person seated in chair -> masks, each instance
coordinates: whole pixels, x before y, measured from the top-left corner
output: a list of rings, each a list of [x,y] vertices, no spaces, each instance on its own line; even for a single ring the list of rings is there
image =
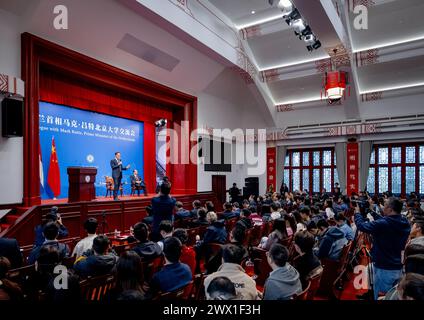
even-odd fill
[[[180,220],[187,219],[192,217],[191,212],[183,208],[183,206],[182,202],[178,201],[177,200],[175,207],[175,220]]]
[[[103,235],[98,235],[93,241],[92,253],[88,256],[84,255],[75,263],[74,268],[75,272],[82,278],[92,277],[105,275],[114,272],[118,257],[114,254],[110,252],[110,242],[107,236]]]
[[[338,228],[343,231],[347,240],[349,241],[353,241],[355,237],[355,234],[353,230],[349,224],[348,224],[344,214],[345,213],[341,212],[335,217],[335,221],[336,223]]]
[[[192,218],[197,218],[199,217],[198,212],[202,208],[200,200],[194,200],[192,204],[193,208],[190,212]]]
[[[192,221],[191,224],[192,227],[196,227],[209,225],[209,221],[207,219],[207,213],[205,209],[204,208],[200,208],[197,212],[198,216],[198,218]]]
[[[241,210],[240,219],[236,224],[238,224],[244,227],[246,230],[252,228],[253,226],[252,220],[250,219],[251,211],[248,209],[243,209]]]
[[[143,190],[145,196],[148,196],[147,189],[145,183],[142,178],[138,175],[138,171],[136,170],[134,170],[132,175],[130,176],[131,186],[131,187],[133,191],[137,191],[138,196],[140,196],[140,191]]]
[[[182,251],[180,261],[185,264],[189,266],[191,270],[193,275],[195,274],[196,264],[196,253],[193,247],[189,246],[187,246],[188,239],[188,235],[186,229],[178,228],[179,229],[175,229],[172,236],[177,238],[181,241],[182,247]]]
[[[98,223],[97,219],[93,218],[89,218],[84,224],[84,228],[87,233],[87,237],[86,237],[78,242],[75,247],[73,251],[72,256],[75,256],[77,260],[81,255],[88,250],[92,249],[93,241],[96,236],[97,236],[96,231],[97,231]]]
[[[41,249],[46,246],[52,246],[57,248],[59,252],[61,260],[69,255],[70,253],[68,245],[61,243],[57,240],[59,233],[59,227],[56,222],[50,221],[44,226],[43,233],[45,240],[43,244],[39,246],[35,246],[32,250],[28,258],[28,263],[31,264],[35,263],[39,255]]]
[[[221,215],[220,213],[220,218],[227,220],[237,217],[236,213],[232,211],[233,207],[232,204],[228,202],[227,202],[223,204],[224,211]]]
[[[147,216],[142,219],[143,220],[141,221],[147,225],[151,226],[153,222],[153,218],[152,209],[151,205],[149,205],[145,208]]]
[[[340,257],[343,248],[348,242],[343,231],[337,227],[333,226],[331,228],[326,220],[320,220],[317,224],[318,231],[321,239],[319,245],[316,251],[316,255],[321,259],[328,258],[328,259],[337,261]]]
[[[267,259],[268,263],[273,270],[269,275],[269,276],[265,283],[264,292],[264,300],[290,300],[294,295],[302,292],[302,285],[300,279],[299,272],[292,266],[288,263],[289,253],[288,249],[284,246],[278,243],[273,245],[267,253]]]
[[[315,242],[315,236],[306,230],[304,230],[296,233],[294,237],[294,246],[296,251],[299,255],[294,262],[294,266],[299,273],[302,283],[304,284],[312,277],[317,273],[322,271],[321,263],[317,256],[313,253],[313,249]]]
[[[229,279],[226,277],[215,277],[210,283],[208,287],[208,291],[207,291],[209,299],[207,300],[235,300],[237,299],[237,295],[234,283]]]
[[[144,222],[140,222],[135,225],[133,229],[133,233],[135,238],[139,242],[132,250],[138,254],[141,258],[147,260],[151,260],[161,255],[162,253],[162,249],[158,243],[148,240],[149,234],[148,227]]]
[[[0,257],[4,257],[8,259],[11,265],[12,270],[13,269],[18,268],[22,266],[23,260],[22,254],[17,240],[15,239],[4,238],[0,238]]]
[[[203,241],[203,245],[205,245],[209,243],[219,243],[223,244],[226,242],[227,236],[227,232],[225,228],[224,220],[218,220],[216,213],[210,211],[207,215],[207,221],[208,219],[210,225],[207,229],[205,233]]]
[[[165,260],[165,264],[160,271],[154,274],[150,286],[150,295],[155,296],[158,292],[165,293],[175,291],[189,284],[192,280],[192,273],[189,266],[180,262],[180,259],[182,251],[182,245],[179,239],[175,237],[171,237],[164,240],[164,247],[163,251]]]
[[[159,248],[163,249],[163,241],[167,238],[172,237],[173,229],[173,225],[171,221],[165,220],[161,222],[159,226],[159,232],[161,240],[160,240],[156,243],[161,247]]]
[[[247,251],[242,247],[231,244],[228,244],[223,247],[222,254],[222,264],[217,271],[211,274],[205,278],[204,283],[206,297],[209,301],[212,298],[209,294],[209,286],[215,278],[222,277],[227,277],[235,286],[238,299],[243,300],[257,300],[258,294],[255,281],[248,275],[245,272],[241,265]]]

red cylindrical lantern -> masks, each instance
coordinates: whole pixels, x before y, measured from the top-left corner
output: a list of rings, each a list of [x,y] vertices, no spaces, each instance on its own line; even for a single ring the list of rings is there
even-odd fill
[[[326,73],[326,79],[325,88],[326,96],[331,100],[337,100],[342,98],[344,94],[346,87],[346,73],[341,71],[332,71]]]

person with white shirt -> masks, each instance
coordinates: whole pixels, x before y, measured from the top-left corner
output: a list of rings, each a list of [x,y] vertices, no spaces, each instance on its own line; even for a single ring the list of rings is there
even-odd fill
[[[72,256],[76,256],[76,260],[77,259],[83,255],[87,251],[92,249],[93,244],[93,240],[97,237],[96,230],[97,232],[98,222],[96,218],[90,218],[85,221],[84,225],[84,229],[85,229],[87,233],[87,237],[86,237],[78,242],[75,247],[73,251]]]
[[[273,202],[271,205],[271,211],[272,211],[270,216],[271,218],[271,220],[276,220],[281,218],[281,204],[278,202]]]
[[[334,211],[333,210],[333,201],[328,199],[325,202],[325,212],[328,220],[329,219],[334,219],[335,215]]]

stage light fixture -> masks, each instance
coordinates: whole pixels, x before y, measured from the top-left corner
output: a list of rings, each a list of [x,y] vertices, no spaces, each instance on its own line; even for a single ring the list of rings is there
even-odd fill
[[[318,40],[314,40],[316,41],[312,44],[307,46],[308,51],[313,52],[311,51],[315,50],[319,49],[322,45],[320,41]]]
[[[283,12],[285,16],[289,15],[293,10],[293,5],[291,1],[289,0],[280,0],[277,5],[278,8]]]
[[[300,12],[296,9],[295,9],[289,14],[288,14],[285,20],[288,25],[292,26],[293,24],[293,22],[295,22],[299,23],[299,19],[300,21],[302,17],[301,18]]]
[[[167,120],[165,119],[159,119],[161,120],[157,120],[155,123],[155,127],[162,127],[166,126],[167,122]]]

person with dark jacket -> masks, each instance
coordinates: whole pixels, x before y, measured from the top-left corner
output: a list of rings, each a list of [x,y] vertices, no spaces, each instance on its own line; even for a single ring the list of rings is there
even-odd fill
[[[231,203],[227,202],[223,205],[224,211],[224,212],[220,214],[220,218],[227,220],[237,217],[237,215],[232,211],[233,207]]]
[[[355,223],[359,231],[372,235],[373,240],[372,245],[371,252],[374,274],[374,298],[377,299],[380,293],[385,293],[392,288],[393,284],[400,279],[402,272],[402,252],[405,248],[411,228],[407,219],[401,216],[401,212],[403,205],[399,199],[392,197],[386,200],[383,211],[383,217],[371,211],[374,221],[370,222],[361,214],[358,204],[355,208]]]
[[[214,243],[219,243],[223,244],[226,242],[227,238],[227,232],[225,228],[225,222],[222,220],[218,220],[217,217],[216,213],[212,212],[207,213],[207,218],[210,224],[210,225],[207,229],[204,235],[203,244]]]
[[[92,277],[104,275],[115,272],[115,267],[118,259],[116,255],[108,252],[110,248],[110,242],[106,235],[99,235],[94,239],[93,244],[93,251],[91,255],[81,257],[75,264],[74,267],[75,272],[82,278]]]
[[[178,201],[177,200],[175,207],[176,211],[175,212],[175,218],[176,220],[181,219],[179,220],[187,219],[192,217],[191,212],[183,208],[183,206],[182,202]]]
[[[197,200],[193,201],[193,205],[192,203],[193,208],[190,212],[192,218],[197,218],[199,217],[198,212],[202,207],[201,208],[201,204],[200,200]]]
[[[139,242],[132,250],[138,254],[141,258],[147,260],[151,260],[161,255],[162,253],[162,248],[155,242],[147,240],[149,235],[148,227],[145,223],[139,222],[134,226],[133,231],[134,236]]]
[[[58,207],[55,206],[51,208],[51,210],[48,214],[47,213],[45,218],[41,224],[36,226],[35,229],[35,239],[34,246],[40,246],[44,243],[45,239],[43,232],[44,226],[49,222],[55,222],[59,225],[58,239],[62,239],[67,237],[69,233],[68,229],[63,225],[61,217],[58,213]]]
[[[191,224],[192,227],[196,227],[209,225],[209,221],[207,219],[207,213],[205,209],[201,208],[197,211],[198,217],[198,218],[192,221]]]
[[[321,220],[316,224],[319,231],[321,239],[316,254],[318,258],[322,259],[326,258],[337,261],[340,257],[343,248],[348,242],[343,231],[336,227],[329,227],[327,220]]]
[[[66,257],[70,255],[70,251],[68,245],[59,242],[57,239],[59,232],[59,227],[56,222],[50,221],[44,226],[43,233],[45,240],[43,244],[39,246],[35,246],[32,250],[28,258],[28,263],[33,265],[38,258],[41,249],[46,246],[53,246],[57,248],[59,252],[60,258],[61,260]]]
[[[163,293],[175,291],[189,284],[192,280],[192,273],[189,266],[180,262],[182,247],[180,240],[174,237],[171,237],[164,240],[164,250],[165,264],[160,271],[153,276],[150,286],[150,293],[153,297],[159,292]]]
[[[167,182],[163,182],[160,187],[160,193],[158,197],[152,198],[152,213],[153,217],[152,230],[152,240],[157,242],[160,238],[159,231],[159,227],[160,223],[164,220],[173,221],[173,215],[175,207],[176,202],[175,198],[170,197],[171,185]]]
[[[292,266],[288,263],[289,253],[287,248],[280,244],[273,244],[268,253],[267,256],[268,263],[273,270],[269,275],[269,276],[265,283],[264,292],[264,300],[290,300],[294,295],[302,292],[302,285],[300,279],[299,272]]]
[[[0,256],[6,257],[9,261],[12,269],[18,268],[22,266],[23,259],[21,251],[18,243],[16,239],[2,238],[0,238]]]
[[[311,233],[306,230],[304,230],[296,233],[294,237],[294,245],[295,249],[299,255],[295,260],[294,265],[293,265],[299,273],[303,285],[317,272],[318,273],[322,271],[321,263],[317,256],[313,253],[313,249],[315,242],[315,237]]]
[[[240,219],[236,224],[238,224],[242,226],[247,230],[253,227],[253,224],[251,218],[250,220],[251,211],[248,209],[243,209],[241,210]]]

